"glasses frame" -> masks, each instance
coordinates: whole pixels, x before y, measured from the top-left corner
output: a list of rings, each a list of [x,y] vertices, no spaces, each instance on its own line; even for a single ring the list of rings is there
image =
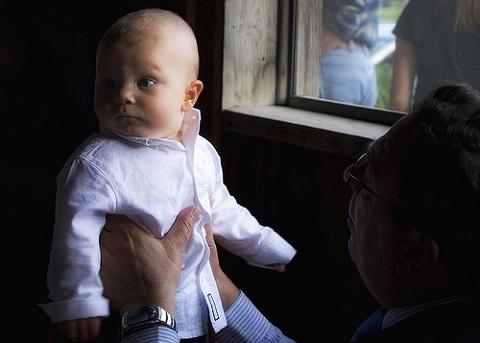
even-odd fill
[[[380,200],[398,209],[401,207],[394,202],[390,200],[381,194],[371,188],[362,180],[357,176],[352,173],[355,171],[362,160],[363,161],[367,156],[367,153],[364,153],[353,163],[348,166],[343,173],[343,179],[346,184],[350,184],[350,180],[354,181],[369,193]]]

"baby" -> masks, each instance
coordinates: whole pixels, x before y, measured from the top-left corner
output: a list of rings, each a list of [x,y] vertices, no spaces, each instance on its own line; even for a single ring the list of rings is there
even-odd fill
[[[231,252],[244,258],[248,263],[282,271],[296,253],[294,248],[269,227],[261,226],[248,210],[237,204],[224,185],[220,159],[212,145],[199,134],[200,112],[193,107],[204,86],[198,78],[199,59],[196,39],[190,26],[174,13],[158,9],[147,9],[130,13],[116,21],[102,37],[97,50],[95,93],[95,110],[100,123],[100,134],[95,134],[86,139],[67,161],[57,178],[56,218],[48,275],[48,285],[52,302],[41,305],[55,324],[72,338],[91,339],[97,336],[101,318],[109,315],[109,302],[103,295],[102,283],[99,275],[100,261],[99,236],[109,213],[122,214],[160,239],[165,235],[182,209],[194,205],[200,209],[200,214],[187,248],[176,296],[175,315],[180,338],[191,338],[206,335],[209,323],[216,333],[227,325],[220,298],[209,263],[209,250],[205,240],[204,224],[211,223],[223,246]]]

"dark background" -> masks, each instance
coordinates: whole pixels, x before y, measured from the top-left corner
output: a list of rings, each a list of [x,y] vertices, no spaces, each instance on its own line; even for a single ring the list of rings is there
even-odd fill
[[[272,226],[297,248],[298,254],[283,274],[248,266],[242,260],[222,252],[222,262],[227,272],[274,324],[298,342],[327,340],[333,342],[348,341],[354,329],[376,305],[359,278],[347,252],[348,231],[345,222],[349,192],[341,180],[341,172],[352,159],[315,150],[232,132],[222,124],[221,101],[223,37],[223,1],[124,1],[72,2],[45,2],[0,1],[0,75],[1,151],[0,182],[4,223],[3,247],[4,309],[9,325],[3,328],[21,337],[12,341],[47,342],[48,320],[36,305],[47,300],[45,280],[54,216],[55,177],[66,159],[80,142],[98,127],[93,110],[93,90],[95,50],[98,41],[105,30],[114,20],[132,10],[148,7],[158,7],[175,11],[187,20],[193,27],[199,43],[201,61],[200,78],[206,85],[197,105],[202,111],[202,135],[214,143],[222,156],[226,182],[232,194],[264,224]],[[321,339],[307,339],[320,333]]]

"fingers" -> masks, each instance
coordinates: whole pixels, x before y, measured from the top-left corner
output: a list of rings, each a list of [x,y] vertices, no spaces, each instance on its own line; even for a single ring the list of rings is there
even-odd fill
[[[176,245],[183,249],[191,236],[195,223],[201,210],[196,206],[192,206],[181,210],[169,233],[163,238],[172,242]],[[114,240],[108,237],[116,237],[122,234],[130,236],[130,239],[135,239],[149,234],[144,230],[132,230],[130,229],[138,227],[123,215],[113,215],[109,214],[100,238],[100,244],[106,246],[110,244],[110,240],[117,243],[118,239]],[[125,236],[122,240],[126,238]]]
[[[71,340],[75,342],[82,341],[90,341],[95,339],[99,336],[101,324],[101,317],[92,317],[90,318],[84,318],[75,320],[71,320],[59,322],[56,325],[59,330]]]
[[[216,247],[213,235],[213,225],[212,223],[208,223],[204,225],[204,226],[206,233],[206,240],[208,245],[210,249],[216,249]]]
[[[164,240],[168,240],[174,243],[178,247],[184,249],[193,231],[194,225],[200,213],[200,209],[196,206],[192,206],[182,210],[177,217],[175,222],[172,227],[168,233],[164,238]]]
[[[107,214],[107,218],[106,223],[104,227],[104,231],[109,232],[113,232],[117,231],[118,228],[121,227],[123,222],[125,221],[126,217],[122,215],[111,214]]]
[[[210,255],[209,259],[211,268],[214,275],[217,278],[223,273],[220,267],[220,261],[219,263],[218,253],[216,245],[213,234],[213,225],[210,223],[206,223],[204,227],[206,234],[205,238],[208,246],[210,250]]]
[[[129,242],[141,242],[145,235],[150,236],[151,234],[145,230],[142,229],[131,221],[124,215],[117,215],[107,214],[106,223],[100,235],[100,245],[103,252],[110,252],[125,249],[129,247]]]
[[[56,326],[60,332],[61,332],[73,341],[78,341],[78,337],[77,320],[67,320],[69,321],[64,321],[56,323]]]
[[[105,248],[106,250],[117,249],[116,245],[120,242],[123,242],[127,233],[126,230],[130,227],[135,225],[127,218],[123,215],[116,215],[108,214],[106,218],[106,222],[100,236],[100,245],[103,251]]]
[[[101,319],[98,317],[94,317],[90,318],[84,318],[77,320],[78,328],[78,336],[80,341],[89,341],[93,340],[98,337],[100,331]]]
[[[96,317],[92,318],[88,318],[89,324],[89,332],[90,338],[88,339],[92,340],[96,339],[100,334],[101,322],[101,318],[99,317]]]
[[[211,264],[218,264],[218,256],[216,244],[213,235],[213,226],[210,222],[204,225],[204,226],[206,234],[205,238],[208,246],[210,250],[210,260]]]
[[[88,318],[77,319],[78,335],[79,341],[84,341],[89,340],[89,335]]]
[[[286,270],[286,265],[284,264],[275,264],[275,270],[281,273],[284,273]]]

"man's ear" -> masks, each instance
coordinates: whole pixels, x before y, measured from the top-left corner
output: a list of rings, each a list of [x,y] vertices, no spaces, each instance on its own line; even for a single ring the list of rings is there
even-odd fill
[[[192,81],[188,89],[186,90],[185,95],[184,101],[181,108],[182,112],[186,112],[192,109],[198,98],[200,94],[203,89],[203,83],[199,80],[194,80],[196,81]]]
[[[438,262],[439,258],[439,246],[435,240],[421,233],[415,231],[408,249],[403,255],[396,267],[396,271],[398,276],[406,277],[425,273],[432,269]]]

